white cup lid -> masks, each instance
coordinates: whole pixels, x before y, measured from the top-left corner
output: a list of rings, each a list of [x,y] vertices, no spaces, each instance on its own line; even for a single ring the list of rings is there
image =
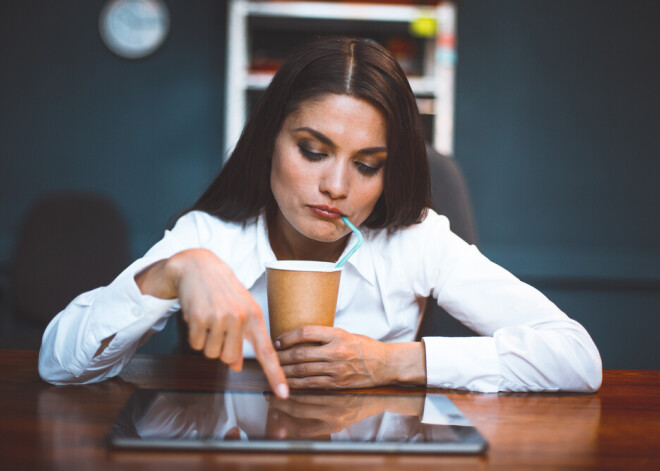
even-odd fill
[[[304,271],[327,272],[341,271],[341,268],[337,268],[335,263],[331,262],[312,261],[304,260],[277,260],[264,263],[267,268],[277,269],[281,270]]]

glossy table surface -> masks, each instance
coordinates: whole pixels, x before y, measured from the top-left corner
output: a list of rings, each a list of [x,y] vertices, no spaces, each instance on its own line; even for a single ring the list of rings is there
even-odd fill
[[[37,351],[0,350],[0,470],[45,469],[152,469],[160,471],[171,469],[276,469],[280,470],[303,469],[327,470],[394,469],[660,469],[660,371],[605,370],[602,389],[596,394],[480,394],[455,391],[397,387],[362,390],[363,394],[402,392],[417,394],[447,394],[490,443],[487,454],[480,456],[323,454],[144,451],[111,450],[106,447],[104,437],[125,402],[136,389],[244,390],[263,391],[267,384],[258,364],[248,361],[240,374],[233,372],[217,362],[194,356],[137,355],[119,377],[96,385],[80,386],[51,386],[40,380],[37,371]]]

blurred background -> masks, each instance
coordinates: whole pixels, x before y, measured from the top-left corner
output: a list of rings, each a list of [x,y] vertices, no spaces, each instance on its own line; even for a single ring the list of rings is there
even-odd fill
[[[475,214],[480,248],[487,256],[537,288],[588,329],[599,348],[606,368],[660,369],[656,333],[660,325],[660,144],[658,126],[660,70],[660,3],[656,0],[554,0],[466,0],[455,2],[456,54],[451,59],[455,79],[452,110],[451,153],[465,175]],[[166,224],[179,211],[191,205],[220,168],[227,146],[228,31],[232,28],[227,3],[220,0],[163,0],[169,14],[169,30],[161,47],[141,59],[129,59],[112,52],[100,37],[99,20],[107,0],[25,0],[0,3],[0,266],[3,345],[16,346],[14,276],[20,251],[19,240],[31,207],[46,195],[61,191],[92,192],[116,206],[127,227],[127,259],[138,258],[161,237]],[[167,353],[177,337],[172,323],[142,348],[142,352]],[[42,240],[53,240],[49,231],[40,231]],[[32,291],[32,302],[43,295]]]

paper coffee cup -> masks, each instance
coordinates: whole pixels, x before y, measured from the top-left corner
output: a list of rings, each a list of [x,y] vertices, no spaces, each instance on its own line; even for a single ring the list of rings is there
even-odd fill
[[[271,339],[275,339],[285,332],[307,325],[333,326],[341,272],[341,268],[336,268],[334,263],[311,261],[284,260],[266,263],[267,292]]]

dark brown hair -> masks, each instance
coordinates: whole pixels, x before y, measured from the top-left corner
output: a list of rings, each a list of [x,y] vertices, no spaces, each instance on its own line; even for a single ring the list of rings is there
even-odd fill
[[[270,187],[270,164],[276,138],[286,117],[300,107],[303,102],[327,94],[344,94],[366,100],[381,110],[386,118],[388,156],[384,169],[384,190],[372,213],[363,224],[367,227],[395,229],[421,221],[430,203],[430,178],[421,122],[415,99],[405,74],[396,60],[385,48],[370,40],[340,37],[316,40],[295,51],[280,67],[247,122],[233,152],[221,171],[191,210],[201,210],[227,221],[246,222],[275,203]]]

